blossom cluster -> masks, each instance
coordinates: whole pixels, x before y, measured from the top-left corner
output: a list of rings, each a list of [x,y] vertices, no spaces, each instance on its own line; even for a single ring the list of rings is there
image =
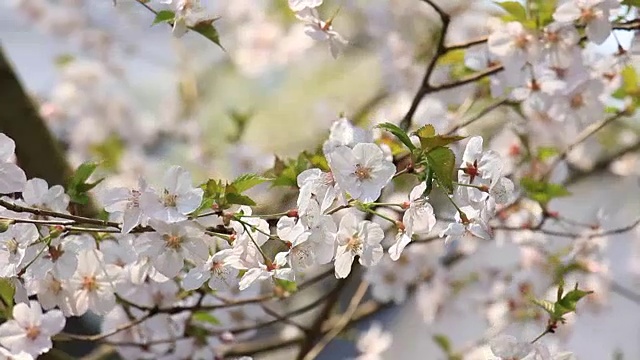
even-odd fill
[[[377,214],[373,206],[397,172],[388,150],[375,143],[371,132],[355,127],[345,118],[335,123],[323,147],[330,171],[313,168],[301,172],[297,178],[299,193],[296,211],[277,218],[274,232],[267,221],[246,205],[232,211],[198,212],[206,198],[204,189],[193,186],[190,173],[178,166],[169,168],[158,188],[142,180],[137,188],[103,187],[96,194],[109,216],[113,229],[74,230],[65,223],[70,197],[60,185],[51,187],[42,179],[27,179],[21,169],[9,162],[2,178],[3,192],[21,196],[6,199],[3,215],[10,223],[2,235],[3,278],[8,279],[15,288],[14,300],[18,303],[26,303],[32,294],[38,301],[31,301],[31,311],[51,310],[48,314],[58,316],[57,331],[42,328],[38,334],[53,335],[61,330],[65,316],[80,316],[88,311],[105,316],[105,328],[109,329],[127,318],[121,300],[134,307],[133,319],[144,320],[144,308],[166,309],[181,303],[187,310],[192,303],[214,305],[225,297],[232,298],[239,291],[260,291],[253,285],[282,280],[289,282],[299,281],[308,270],[332,262],[336,278],[345,278],[350,274],[355,258],[363,267],[375,267],[383,257],[385,232],[380,223],[363,218],[362,213]],[[442,234],[454,238],[451,228],[456,224],[462,227],[457,236],[484,224],[484,219],[493,216],[492,208],[503,200],[492,195],[496,184],[510,183],[484,158],[491,158],[494,153],[482,153],[481,138],[471,138],[463,157],[462,173],[475,175],[460,182],[473,187],[479,181],[487,189],[460,187],[456,197],[466,200],[462,217]],[[396,205],[405,210],[401,221],[388,220],[397,229],[396,242],[388,250],[391,259],[398,260],[406,246],[419,234],[429,233],[437,221],[425,194],[426,186],[424,182],[414,187],[406,201]],[[135,328],[140,342],[181,337],[194,315],[188,311],[154,315]],[[32,355],[48,350],[51,344],[38,341],[17,346],[7,342],[10,351],[26,351]],[[275,238],[287,248],[271,257],[265,254],[264,243]],[[192,338],[189,343],[172,350],[175,356],[200,353]],[[13,155],[14,142],[5,135],[1,144],[8,162]],[[184,299],[178,299],[178,291],[201,291],[206,288],[215,291],[215,296],[197,292]],[[51,211],[54,215],[38,215],[37,209]],[[165,356],[165,345],[153,350]],[[27,339],[31,340],[30,324],[25,328]],[[223,341],[213,335],[207,344]],[[90,231],[105,232],[101,237],[92,236]],[[152,325],[159,321],[167,324],[163,326]]]
[[[283,28],[266,15],[265,5],[248,6],[239,1],[224,8],[227,24],[237,25],[238,46],[229,46],[241,71],[252,76],[304,56],[311,39],[327,43],[332,56],[349,55],[350,45],[332,26],[339,13],[351,11],[367,19],[370,27],[362,33],[379,41],[387,101],[373,105],[370,129],[342,117],[330,125],[328,138],[316,152],[304,152],[295,160],[276,159],[271,170],[196,183],[186,167],[171,166],[160,176],[140,176],[150,160],[144,157],[167,136],[183,135],[198,159],[209,162],[201,128],[196,122],[131,126],[131,119],[139,117],[131,103],[115,96],[103,69],[79,61],[65,70],[62,82],[40,109],[55,134],[69,147],[72,162],[78,164],[95,154],[96,144],[110,144],[111,133],[129,163],[116,169],[137,182],[135,187],[121,186],[79,166],[75,187],[48,184],[44,179],[29,178],[15,161],[15,142],[0,133],[0,204],[0,281],[14,302],[4,309],[0,326],[0,355],[29,360],[52,349],[52,339],[104,340],[114,346],[123,358],[214,359],[236,355],[238,345],[257,336],[257,329],[280,321],[293,324],[276,335],[278,340],[300,339],[310,331],[263,305],[267,300],[288,298],[326,274],[337,279],[362,276],[375,302],[402,304],[413,291],[424,322],[433,323],[447,306],[462,298],[482,310],[489,326],[519,335],[491,337],[484,349],[500,359],[572,360],[573,354],[555,351],[557,347],[525,339],[532,324],[543,335],[570,330],[579,299],[598,309],[606,302],[611,282],[606,250],[609,235],[631,231],[639,224],[605,232],[602,213],[591,223],[580,222],[553,210],[552,200],[569,195],[565,185],[596,161],[594,134],[615,121],[624,129],[611,129],[611,136],[630,146],[620,153],[631,159],[610,159],[616,174],[637,174],[637,139],[632,122],[624,122],[638,106],[639,78],[614,30],[638,30],[635,8],[615,0],[566,0],[553,7],[504,3],[500,15],[469,31],[479,39],[452,33],[459,19],[478,11],[478,5],[450,6],[443,1],[422,1],[442,19],[441,40],[424,73],[400,28],[410,26],[416,12],[389,5],[351,2],[328,18],[320,16],[323,0],[288,0],[287,5],[294,23]],[[160,1],[171,10],[156,11],[155,23],[169,22],[178,38],[191,30],[220,45],[216,19],[196,0]],[[515,269],[499,270],[488,263],[465,276],[449,271],[453,264],[474,254],[481,244],[518,248]],[[361,359],[379,359],[391,345],[391,335],[375,324],[355,343]],[[62,331],[67,318],[90,313],[101,316],[101,334],[87,337]],[[267,207],[255,200],[254,186],[288,186],[291,202]],[[507,115],[496,136],[476,136],[469,126],[499,108]],[[100,219],[78,215],[78,193],[95,198],[104,212]],[[236,164],[263,163],[265,156],[232,144]],[[441,349],[452,359],[460,356],[440,338]],[[616,50],[605,52],[595,46],[615,39]],[[564,283],[580,283],[567,294],[563,294]],[[390,123],[388,118],[405,116],[401,122]]]

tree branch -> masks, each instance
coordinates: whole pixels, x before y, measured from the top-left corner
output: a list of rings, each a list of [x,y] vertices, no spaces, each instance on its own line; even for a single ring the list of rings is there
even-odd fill
[[[406,131],[410,128],[413,120],[413,117],[420,103],[426,94],[428,94],[431,89],[429,82],[437,61],[441,55],[445,53],[447,50],[444,44],[450,21],[450,16],[431,0],[422,0],[431,6],[437,13],[442,23],[442,30],[436,48],[436,52],[429,62],[420,87],[412,102],[411,107],[404,117],[400,124],[401,128]]]

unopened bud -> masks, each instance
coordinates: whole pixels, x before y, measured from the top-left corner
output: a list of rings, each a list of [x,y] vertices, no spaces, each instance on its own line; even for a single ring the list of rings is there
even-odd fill
[[[487,193],[489,193],[489,187],[486,185],[481,185],[477,188],[481,191]]]
[[[273,289],[274,296],[278,298],[284,298],[288,296],[287,292],[282,286],[276,285]]]
[[[50,227],[49,237],[52,239],[59,237],[64,231],[64,227],[60,225],[55,225],[57,226]]]
[[[405,202],[407,201],[403,202],[401,205],[401,208],[405,210],[408,209],[409,209],[410,205],[410,202]]]
[[[271,261],[267,260],[266,263],[267,270],[270,271],[276,270],[279,267]]]
[[[467,216],[464,212],[460,211],[459,214],[462,224],[467,225],[471,222],[470,221]]]
[[[14,220],[4,219],[2,220],[0,220],[0,232],[3,232],[7,231],[11,224],[12,225],[14,222]]]
[[[398,229],[399,231],[404,232],[405,230],[405,226],[402,221],[397,221],[396,220],[395,225]]]
[[[298,209],[291,209],[287,212],[287,216],[291,217],[295,217],[295,218],[299,217]]]
[[[233,219],[234,215],[233,213],[228,212],[224,212],[222,215],[222,219],[223,223],[225,226],[229,226],[231,220]]]
[[[219,338],[220,338],[221,342],[226,343],[231,343],[235,342],[235,337],[232,332],[226,331],[222,333]]]

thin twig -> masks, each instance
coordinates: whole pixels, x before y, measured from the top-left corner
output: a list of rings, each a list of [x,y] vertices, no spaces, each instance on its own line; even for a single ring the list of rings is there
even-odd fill
[[[56,340],[63,340],[61,341],[70,340],[93,341],[100,341],[117,334],[121,332],[129,329],[140,324],[148,319],[153,316],[157,314],[157,312],[149,312],[141,317],[128,323],[118,327],[110,332],[100,334],[90,335],[80,335],[65,333],[61,333],[56,336]]]
[[[349,305],[343,314],[330,331],[304,356],[303,360],[314,360],[326,346],[330,342],[344,330],[349,324],[368,289],[369,283],[363,280],[358,287],[349,304]]]
[[[436,4],[431,0],[422,0],[431,6],[437,13],[442,23],[442,30],[437,44],[435,53],[428,63],[422,82],[412,102],[410,109],[405,115],[400,124],[400,127],[407,132],[411,126],[413,119],[413,117],[422,99],[428,94],[431,89],[429,82],[437,61],[447,50],[444,44],[450,21],[449,15],[445,12]]]
[[[622,111],[601,121],[590,125],[584,129],[570,145],[561,153],[555,159],[550,165],[542,178],[547,178],[560,163],[567,158],[570,152],[577,146],[581,144],[599,131],[607,125],[623,116],[626,112]]]
[[[508,102],[508,99],[503,99],[493,103],[465,121],[455,126],[448,131],[446,135],[450,135],[467,126],[484,117],[484,116]]]
[[[120,228],[120,224],[113,222],[69,214],[61,213],[49,210],[18,205],[8,201],[0,199],[0,206],[1,206],[11,211],[21,213],[30,213],[37,216],[46,216],[65,219],[74,221],[79,224],[87,224]]]

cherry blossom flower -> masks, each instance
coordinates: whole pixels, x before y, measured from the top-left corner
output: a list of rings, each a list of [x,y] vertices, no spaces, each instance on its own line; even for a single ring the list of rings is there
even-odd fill
[[[244,290],[251,286],[256,281],[261,281],[273,278],[290,281],[294,281],[294,273],[292,269],[286,267],[288,263],[285,253],[278,253],[273,262],[269,262],[268,265],[258,260],[252,267],[243,269],[241,265],[238,269],[243,270],[247,270],[240,280],[239,285],[239,290]]]
[[[174,36],[179,38],[187,33],[189,27],[195,25],[200,15],[202,9],[201,8],[198,0],[164,0],[164,4],[173,4],[175,7],[175,17],[173,21],[173,30],[172,32]]]
[[[539,75],[534,77],[532,73],[531,78],[527,79],[525,86],[514,89],[511,95],[515,100],[522,101],[523,105],[537,111],[547,111],[553,103],[554,97],[558,95],[566,86],[565,82],[557,79],[551,75],[551,71],[545,68]],[[533,74],[536,71],[532,70]]]
[[[351,271],[352,264],[356,256],[358,256],[360,264],[366,267],[373,266],[379,262],[383,255],[383,249],[380,243],[384,237],[384,233],[380,225],[366,220],[360,221],[351,213],[347,213],[341,220],[337,236],[338,245],[335,260],[335,273],[337,278],[346,278]]]
[[[91,237],[84,234],[82,235],[72,235],[53,239],[48,245],[40,243],[36,245],[38,249],[45,248],[39,251],[40,255],[36,258],[28,269],[29,273],[35,276],[40,276],[50,271],[58,278],[67,279],[73,275],[78,265],[77,255],[79,251],[95,248],[95,243]]]
[[[518,67],[506,67],[502,72],[490,77],[490,85],[491,95],[494,97],[504,96],[511,87],[519,86],[522,82],[524,73]],[[465,65],[471,69],[477,71],[483,71],[492,66],[495,66],[499,64],[499,57],[493,54],[486,46],[482,48],[478,49],[471,48],[465,52]]]
[[[120,280],[121,271],[120,267],[110,264],[104,264],[104,260],[102,254],[96,250],[84,250],[78,254],[78,266],[76,271],[70,279],[70,289],[73,293],[72,298],[74,314],[77,316],[82,315],[89,310],[97,314],[105,314],[112,310],[115,305],[115,287]]]
[[[464,219],[461,218],[460,213],[456,213],[456,223],[450,223],[447,228],[442,231],[440,235],[441,237],[445,237],[445,244],[460,239],[468,234],[487,240],[491,238],[490,230],[484,220],[480,216],[480,212],[470,206],[465,206],[461,208],[465,215]]]
[[[318,264],[325,264],[330,262],[333,258],[335,254],[337,226],[333,219],[330,215],[322,215],[318,202],[312,199],[309,203],[306,214],[300,214],[300,220],[302,224],[308,228],[310,233],[308,241],[313,248],[312,253],[314,261]]]
[[[487,44],[490,51],[502,61],[505,68],[520,69],[528,62],[533,63],[537,58],[539,54],[539,43],[535,35],[528,30],[519,22],[508,22],[494,31],[489,35]]]
[[[332,23],[334,18],[324,21],[319,18],[319,14],[315,8],[305,8],[296,14],[297,17],[307,23],[305,27],[305,33],[314,40],[319,41],[324,41],[328,42],[332,56],[336,59],[341,51],[348,43],[340,34],[333,29]]]
[[[571,122],[567,125],[581,126],[585,126],[597,120],[601,117],[604,110],[604,104],[601,99],[601,95],[605,86],[600,80],[594,79],[584,79],[569,85],[563,94],[557,98],[549,113],[556,121]]]
[[[233,253],[233,249],[224,249],[210,256],[206,262],[191,269],[185,276],[181,284],[185,290],[193,290],[201,287],[204,282],[208,280],[208,285],[210,289],[215,290],[219,293],[234,287],[238,286],[238,282],[237,278],[239,273],[237,269],[233,268],[228,261],[229,256]]]
[[[17,192],[22,192],[27,181],[26,176],[23,170],[11,161],[14,156],[15,150],[15,145],[14,141],[3,133],[0,133],[0,193],[5,194]]]
[[[0,233],[0,263],[4,265],[0,270],[0,277],[9,277],[17,275],[21,266],[26,253],[29,246],[39,239],[39,234],[35,225],[31,224],[14,224],[8,228],[5,232]]]
[[[121,297],[125,298],[130,302],[140,306],[153,307],[157,307],[161,309],[166,309],[176,305],[178,298],[179,287],[174,281],[167,281],[159,283],[152,280],[149,280],[142,285],[132,284],[128,284],[119,286],[118,293]]]
[[[420,283],[416,290],[416,306],[426,324],[431,324],[435,321],[436,317],[450,295],[452,291],[447,276],[449,271],[438,265],[430,281]]]
[[[290,9],[295,12],[298,12],[303,10],[306,8],[315,8],[319,6],[323,3],[323,0],[288,0],[288,4]]]
[[[500,359],[505,360],[523,359],[532,352],[532,347],[530,343],[517,340],[515,337],[507,335],[501,335],[489,341],[492,353]]]
[[[483,141],[482,137],[476,136],[469,140],[463,154],[461,168],[459,172],[459,183],[481,186],[487,186],[487,191],[498,184],[505,189],[513,188],[513,186],[509,187],[510,180],[501,180],[502,168],[502,161],[498,153],[492,150],[483,152],[482,148]],[[460,186],[457,191],[464,198],[474,202],[480,202],[486,199],[490,195],[476,187]],[[498,189],[496,193],[500,194],[502,189]],[[501,195],[500,200],[502,201],[504,197]]]
[[[546,346],[543,344],[537,343],[533,345],[533,350],[531,358],[526,360],[575,360],[575,355],[571,352],[564,352],[552,351]]]
[[[160,196],[150,190],[143,193],[140,197],[140,206],[143,212],[151,218],[157,220],[167,223],[174,223],[188,219],[186,215],[197,209],[201,203],[204,191],[199,188],[193,188],[190,173],[184,169],[178,166],[172,166],[166,173],[163,180],[164,188]]]
[[[382,354],[391,346],[392,341],[392,337],[391,333],[383,331],[382,325],[378,322],[374,322],[369,329],[360,336],[356,342],[356,347],[360,354],[356,359],[361,360],[383,360]]]
[[[265,220],[258,217],[252,217],[252,209],[247,206],[241,206],[238,211],[238,213],[242,214],[242,222],[234,220],[230,223],[237,235],[237,237],[233,245],[235,247],[241,247],[254,246],[254,242],[259,246],[261,246],[268,240],[270,231],[269,225]]]
[[[97,194],[100,201],[104,206],[106,211],[123,221],[122,230],[123,234],[129,233],[133,228],[141,224],[146,225],[145,217],[140,206],[140,196],[147,191],[147,186],[145,181],[140,178],[138,189],[131,189],[123,187],[107,188]]]
[[[342,117],[331,125],[329,137],[323,144],[323,153],[327,156],[335,149],[341,146],[346,146],[351,148],[360,143],[368,143],[373,142],[373,138],[371,132],[359,127],[355,126],[346,118]]]
[[[556,22],[546,26],[543,31],[542,44],[543,48],[542,55],[546,60],[550,67],[561,68],[566,68],[570,66],[575,54],[580,49],[576,46],[581,38],[574,26]]]
[[[411,241],[414,234],[419,234],[431,231],[437,222],[433,211],[433,207],[427,202],[428,198],[423,195],[426,189],[426,183],[423,182],[413,188],[409,196],[409,207],[403,216],[402,224],[404,228],[398,232],[396,239],[396,243],[389,248],[389,253],[393,261],[398,260],[406,245]]]
[[[29,282],[29,294],[36,295],[43,309],[48,310],[57,307],[62,311],[65,316],[71,316],[74,312],[75,304],[72,303],[72,294],[69,281],[66,279],[57,278],[50,272],[43,277],[38,277]]]
[[[313,265],[315,261],[313,251],[313,244],[308,241],[310,234],[300,220],[297,221],[291,217],[285,216],[280,218],[276,226],[276,235],[289,247],[289,251],[284,252],[282,256],[286,256],[288,263],[292,269],[296,272],[307,269]]]
[[[396,304],[401,304],[406,300],[408,289],[415,278],[415,273],[399,271],[397,262],[393,261],[388,257],[383,257],[381,261],[375,266],[368,268],[364,277],[371,285],[371,292],[373,297],[378,301],[385,303],[393,301]]]
[[[13,306],[13,319],[7,321],[0,326],[0,344],[10,350],[14,354],[25,352],[35,357],[48,351],[52,348],[51,336],[61,332],[65,324],[65,319],[61,311],[57,310],[52,310],[43,314],[42,310],[39,303],[35,301],[31,301],[29,305],[23,303]]]
[[[310,202],[314,199],[320,204],[320,211],[324,212],[331,206],[340,193],[340,191],[331,172],[323,172],[319,169],[314,168],[303,171],[297,176],[297,182],[300,189],[298,197],[297,204],[299,214],[306,214]]]
[[[15,354],[4,348],[0,347],[0,360],[34,360],[33,356],[23,351],[17,354]]]
[[[53,211],[65,213],[70,200],[63,187],[59,185],[55,185],[50,188],[48,184],[45,180],[38,178],[33,178],[26,182],[22,196],[25,202],[28,206],[47,209]]]
[[[261,321],[265,316],[265,312],[261,306],[257,304],[245,304],[245,305],[228,308],[224,308],[213,312],[214,316],[219,320],[220,324],[202,324],[204,328],[209,328],[215,331],[232,328],[249,328],[261,322]],[[252,329],[241,333],[233,334],[233,341],[237,340],[248,339],[256,335],[256,329]],[[258,292],[252,292],[251,289],[255,289],[258,287],[253,287],[242,292],[251,292],[249,296],[253,297],[258,296]],[[207,305],[220,305],[219,299],[217,302],[206,302]]]
[[[142,284],[149,279],[159,282],[164,282],[169,280],[169,278],[162,274],[154,267],[150,256],[146,255],[148,247],[146,241],[139,241],[134,244],[134,246],[138,259],[133,263],[126,266],[124,270],[128,275],[127,279],[134,284]]]
[[[337,148],[329,154],[328,161],[338,185],[355,199],[365,202],[374,202],[380,195],[383,187],[391,180],[395,173],[395,167],[392,162],[385,159],[383,151],[377,145],[370,143],[362,143],[355,145],[353,149],[343,146]]]
[[[123,267],[134,263],[139,259],[133,244],[137,240],[135,236],[129,234],[111,239],[106,239],[100,242],[100,250],[104,257],[105,263],[112,264]]]
[[[145,234],[138,240],[141,242],[139,253],[142,256],[148,256],[155,269],[166,277],[171,278],[175,277],[183,267],[185,259],[193,260],[197,264],[201,264],[206,261],[209,254],[207,246],[203,240],[204,234],[191,221],[186,221],[168,224],[160,221],[150,220],[150,224],[157,232]]]
[[[597,44],[603,43],[607,38],[611,32],[611,26],[609,19],[612,10],[620,6],[619,2],[615,0],[571,0],[563,3],[557,7],[553,15],[554,19],[559,22],[572,22],[577,21],[582,25],[586,26],[586,33],[589,40]]]

